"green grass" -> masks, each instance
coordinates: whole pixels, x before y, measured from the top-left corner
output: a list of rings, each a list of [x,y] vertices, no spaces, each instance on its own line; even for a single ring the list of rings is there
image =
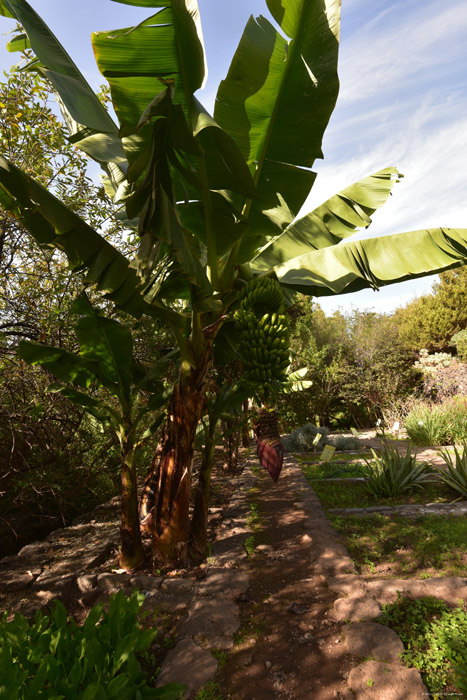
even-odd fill
[[[226,700],[226,697],[223,692],[219,684],[214,682],[211,682],[200,689],[195,697],[195,700]]]
[[[445,602],[432,597],[426,597],[415,600],[399,597],[397,602],[383,606],[382,616],[376,622],[390,627],[396,631],[406,647],[402,657],[404,663],[419,670],[433,700],[440,700],[447,695],[462,697],[467,691],[467,612],[460,606],[452,610]]]
[[[410,519],[399,517],[389,517],[376,514],[364,517],[331,517],[333,526],[345,539],[345,543],[351,557],[362,573],[373,573],[375,565],[384,563],[402,566],[402,576],[414,576],[425,579],[424,573],[429,575],[432,568],[436,570],[435,575],[465,575],[465,559],[467,555],[467,518],[453,516],[426,516]]]
[[[363,477],[365,474],[364,463],[352,462],[332,462],[327,463],[323,462],[306,463],[302,462],[302,470],[306,478],[310,481],[317,479]]]
[[[338,508],[362,508],[376,506],[411,504],[424,504],[434,502],[451,502],[459,497],[455,491],[446,485],[435,482],[427,482],[423,487],[400,495],[396,498],[378,498],[367,492],[363,482],[350,483],[340,482],[331,482],[312,480],[312,486],[325,509]]]

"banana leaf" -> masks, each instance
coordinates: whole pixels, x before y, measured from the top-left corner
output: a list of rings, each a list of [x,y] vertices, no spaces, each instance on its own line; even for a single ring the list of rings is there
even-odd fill
[[[354,292],[368,287],[376,289],[391,283],[404,281],[442,272],[467,263],[467,229],[436,228],[352,241],[347,241],[305,254],[274,266],[270,271],[275,273],[281,284],[307,295],[320,296]]]

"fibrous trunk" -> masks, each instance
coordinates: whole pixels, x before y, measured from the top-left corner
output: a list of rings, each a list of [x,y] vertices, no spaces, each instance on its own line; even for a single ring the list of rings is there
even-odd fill
[[[195,497],[194,509],[191,523],[190,536],[190,547],[194,554],[204,556],[207,554],[208,545],[207,538],[208,514],[211,475],[213,466],[215,447],[214,436],[207,436],[205,448],[203,451],[202,460]]]
[[[160,559],[184,561],[186,557],[189,529],[189,505],[191,478],[191,468],[196,430],[204,403],[204,386],[209,354],[200,365],[182,377],[176,385],[169,403],[167,420],[164,435],[152,464],[151,471],[147,476],[140,506],[140,518],[147,529],[149,521],[153,534],[153,552],[155,557]]]
[[[136,476],[134,440],[131,436],[124,436],[121,440],[122,470],[121,474],[122,488],[121,541],[121,550],[119,559],[120,567],[128,569],[136,568],[142,564],[144,559],[144,552],[141,540],[140,524],[138,513],[137,480]]]

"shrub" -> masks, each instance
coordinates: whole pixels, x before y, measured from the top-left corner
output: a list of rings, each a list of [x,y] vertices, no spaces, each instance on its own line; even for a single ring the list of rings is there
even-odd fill
[[[285,451],[290,452],[310,452],[322,449],[326,443],[328,429],[324,427],[318,427],[313,424],[309,423],[296,429],[289,435],[284,438],[282,442]],[[319,433],[321,436],[316,444],[313,443]]]
[[[429,468],[427,463],[416,463],[416,454],[411,456],[411,444],[407,445],[407,450],[404,456],[400,455],[397,449],[389,446],[383,442],[379,456],[372,449],[373,459],[372,463],[365,459],[366,465],[365,475],[369,478],[364,487],[369,493],[377,498],[386,498],[397,497],[402,493],[413,488],[420,488],[427,475]]]
[[[467,497],[467,442],[463,442],[462,451],[454,447],[455,458],[453,459],[451,454],[445,450],[439,451],[445,461],[448,467],[447,471],[441,468],[437,467],[437,472],[438,478],[463,496]]]
[[[347,451],[360,450],[362,447],[360,440],[356,437],[344,436],[338,436],[329,438],[328,443],[335,448],[340,451]]]
[[[458,359],[462,362],[467,362],[467,329],[464,329],[452,336],[451,341],[455,344],[457,351]]]
[[[16,614],[14,620],[7,622],[5,613],[0,622],[0,676],[2,683],[0,690],[1,697],[22,700],[36,698],[72,698],[79,700],[98,698],[125,700],[156,698],[175,700],[180,697],[186,687],[179,684],[171,684],[158,689],[147,685],[148,677],[141,669],[136,655],[144,653],[153,642],[158,631],[154,629],[142,630],[138,622],[138,616],[145,596],[135,592],[129,599],[121,592],[110,598],[108,613],[101,602],[92,609],[84,625],[80,627],[71,619],[67,619],[66,609],[59,601],[55,601],[55,607],[50,616],[37,613],[31,626],[23,615]]]
[[[438,369],[449,366],[452,360],[452,356],[448,353],[438,352],[430,355],[427,349],[421,349],[419,355],[419,360],[415,362],[414,366],[426,375],[434,375]]]
[[[444,445],[460,443],[467,439],[467,397],[455,397],[438,405],[431,405],[420,403],[412,409],[405,420],[405,428],[410,439],[415,445]]]

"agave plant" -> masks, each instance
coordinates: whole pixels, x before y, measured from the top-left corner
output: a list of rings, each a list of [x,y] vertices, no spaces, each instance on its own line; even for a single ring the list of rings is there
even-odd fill
[[[417,463],[416,459],[417,453],[411,454],[411,444],[407,445],[406,455],[401,455],[395,447],[391,447],[383,441],[379,455],[372,449],[373,458],[372,462],[365,459],[366,464],[365,475],[368,479],[365,485],[367,491],[377,498],[394,498],[413,488],[421,488],[430,470],[428,463]]]
[[[447,464],[447,470],[436,466],[437,477],[444,483],[449,486],[463,496],[467,498],[467,442],[463,441],[462,448],[458,450],[457,446],[454,446],[454,460],[451,453],[447,450],[441,450],[439,453]]]
[[[232,317],[239,292],[252,277],[269,276],[279,281],[285,291],[321,296],[374,288],[455,267],[467,262],[467,230],[435,228],[355,241],[346,241],[357,229],[369,227],[372,214],[385,203],[400,173],[389,166],[349,186],[300,219],[296,218],[315,180],[313,162],[322,156],[321,143],[338,95],[339,0],[266,0],[273,22],[262,16],[249,19],[226,77],[219,86],[213,117],[194,96],[204,82],[207,69],[197,0],[115,0],[129,5],[154,8],[150,17],[134,27],[93,33],[92,40],[98,67],[109,83],[117,126],[60,43],[26,0],[0,0],[0,14],[17,19],[25,31],[10,42],[10,50],[29,48],[36,54],[27,69],[39,71],[53,86],[69,129],[71,142],[103,166],[106,191],[122,208],[121,217],[136,232],[141,245],[132,261],[108,244],[105,237],[12,163],[0,157],[0,204],[20,220],[39,244],[63,250],[73,270],[86,272],[86,284],[93,284],[120,309],[139,318],[144,314],[163,321],[174,331],[181,358],[180,374],[169,402],[163,443],[153,465],[153,548],[158,555],[176,559],[185,555],[188,538],[191,467],[196,430],[202,412],[215,343],[235,342]]]

